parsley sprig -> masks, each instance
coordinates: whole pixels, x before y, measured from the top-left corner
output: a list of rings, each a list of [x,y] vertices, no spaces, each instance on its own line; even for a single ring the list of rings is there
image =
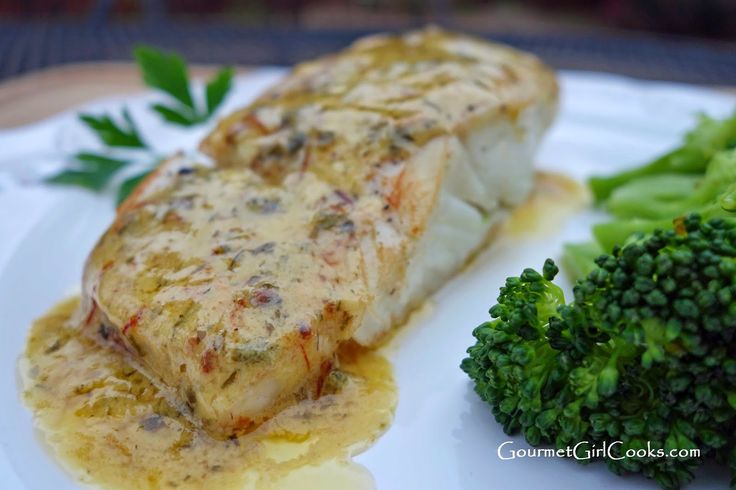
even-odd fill
[[[133,120],[127,108],[122,109],[122,121],[116,122],[111,116],[106,114],[99,116],[88,114],[79,114],[79,118],[89,129],[93,131],[104,144],[110,147],[147,148],[147,144],[143,141]]]
[[[133,163],[143,164],[145,170],[129,176],[118,185],[117,202],[122,202],[147,175],[151,173],[162,159],[142,136],[128,109],[124,106],[119,115],[103,114],[99,115],[83,113],[78,115],[79,119],[97,138],[105,148],[102,152],[83,151],[70,156],[66,169],[46,179],[47,183],[77,186],[98,192],[106,188],[117,174]],[[149,46],[140,46],[133,51],[145,84],[165,94],[168,100],[164,103],[155,103],[149,107],[168,123],[184,127],[188,127],[207,122],[221,105],[231,88],[234,71],[231,67],[223,67],[207,82],[201,97],[196,97],[190,80],[186,63],[183,58],[174,53],[161,51]]]
[[[214,113],[223,101],[225,96],[231,87],[234,70],[229,67],[221,68],[210,81],[206,84],[204,104],[196,102],[192,96],[186,63],[181,57],[175,54],[162,52],[149,47],[142,46],[135,49],[134,54],[142,72],[145,83],[168,94],[171,99],[170,104],[154,104],[151,108],[162,116],[166,121],[183,126],[192,126],[208,120]]]
[[[87,152],[81,152],[72,156],[71,161],[71,168],[63,171],[46,180],[51,183],[81,186],[94,191],[101,191],[107,184],[115,173],[123,168],[129,161]]]

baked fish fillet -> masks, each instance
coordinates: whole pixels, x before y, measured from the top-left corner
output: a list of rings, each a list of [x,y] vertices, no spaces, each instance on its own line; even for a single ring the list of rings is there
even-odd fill
[[[555,112],[557,91],[554,75],[535,58],[512,49],[430,28],[398,37],[381,36],[364,39],[342,53],[304,64],[248,107],[224,119],[201,146],[215,161],[215,168],[195,167],[179,157],[162,166],[120,209],[118,217],[94,249],[85,268],[83,307],[89,333],[126,351],[132,363],[159,384],[196,421],[219,438],[246,431],[296,400],[320,395],[338,344],[351,338],[365,345],[372,345],[458,270],[514,205],[523,201],[532,187],[532,155]]]
[[[225,118],[200,147],[221,167],[249,168],[277,186],[287,174],[310,172],[375,210],[363,251],[369,264],[368,288],[375,297],[353,337],[362,344],[373,344],[392,326],[440,286],[486,241],[490,231],[512,208],[524,200],[532,187],[532,159],[541,138],[556,113],[558,90],[554,74],[534,56],[500,45],[430,27],[400,36],[380,35],[366,38],[340,53],[297,66],[288,77],[245,108]]]

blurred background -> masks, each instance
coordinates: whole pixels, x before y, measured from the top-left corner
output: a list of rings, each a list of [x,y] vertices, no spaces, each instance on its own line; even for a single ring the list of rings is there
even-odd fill
[[[130,59],[130,48],[141,41],[176,50],[193,62],[285,65],[341,48],[355,38],[373,31],[398,30],[433,23],[495,39],[535,52],[555,67],[615,72],[644,78],[663,79],[717,85],[736,85],[736,0],[393,0],[0,0],[0,79],[54,65],[82,61]]]

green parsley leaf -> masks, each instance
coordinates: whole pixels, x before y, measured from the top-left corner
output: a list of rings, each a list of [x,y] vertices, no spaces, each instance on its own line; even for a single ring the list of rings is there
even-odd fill
[[[234,71],[231,67],[223,67],[206,84],[201,104],[197,104],[192,95],[186,63],[183,58],[174,53],[163,52],[151,47],[141,46],[133,51],[142,73],[144,81],[148,86],[163,91],[173,99],[165,104],[155,104],[150,107],[166,121],[181,126],[189,127],[207,121],[221,105],[232,86]],[[96,191],[104,189],[114,175],[131,161],[89,152],[82,152],[75,154],[69,168],[47,179],[49,183],[80,186]],[[119,118],[107,114],[98,115],[88,114],[79,114],[80,120],[108,147],[144,149],[151,158],[157,158],[154,152],[142,138],[129,111],[124,107]],[[118,190],[117,200],[120,204],[151,171],[147,171],[129,178],[122,183]]]
[[[145,172],[131,177],[123,182],[118,190],[117,199],[117,205],[120,205],[135,189],[152,171],[147,171]]]
[[[232,84],[232,79],[234,75],[234,69],[230,67],[226,67],[219,70],[215,76],[206,84],[206,97],[207,115],[211,117],[220,105],[231,88]]]
[[[103,189],[115,173],[128,163],[127,161],[113,158],[103,155],[87,152],[81,152],[74,155],[72,159],[72,168],[64,170],[46,180],[47,182],[55,184],[80,186],[95,191],[99,191]]]
[[[183,126],[192,126],[202,121],[194,115],[192,115],[187,111],[179,111],[178,109],[166,106],[162,104],[155,104],[150,107],[162,116],[166,121]]]
[[[122,112],[124,123],[120,125],[107,114],[99,116],[88,114],[79,114],[80,120],[96,134],[100,140],[108,146],[115,147],[146,148],[147,146],[140,136],[136,126],[131,117],[126,107]]]
[[[101,191],[105,186],[109,177],[100,173],[77,170],[65,170],[47,179],[46,182],[54,184],[77,186],[83,187],[93,191]]]
[[[107,156],[89,152],[81,152],[74,155],[73,161],[77,163],[87,171],[107,172],[114,173],[119,170],[130,161],[113,158]]]
[[[168,53],[146,46],[140,46],[134,49],[134,55],[142,72],[144,81],[148,86],[162,90],[196,113],[196,109],[190,91],[186,63],[181,57],[173,53]]]
[[[202,123],[209,119],[222,103],[226,95],[231,90],[234,71],[231,67],[221,68],[206,85],[204,96],[205,108],[200,108],[193,97],[186,63],[183,58],[174,53],[164,52],[148,46],[139,46],[134,51],[134,55],[139,65],[145,82],[148,86],[163,91],[174,99],[174,104],[156,104],[150,107],[165,120],[171,123],[187,127]]]

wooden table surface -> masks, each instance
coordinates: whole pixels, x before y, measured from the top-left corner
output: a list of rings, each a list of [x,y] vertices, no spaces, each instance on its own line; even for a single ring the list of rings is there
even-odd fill
[[[0,129],[16,127],[40,120],[94,99],[111,95],[132,94],[145,90],[137,66],[132,63],[118,62],[72,64],[50,68],[0,82]],[[213,66],[199,65],[191,67],[191,76],[196,77],[207,77],[217,69]],[[722,89],[736,94],[736,87],[726,87]],[[246,72],[247,68],[240,68],[239,72]]]
[[[37,121],[92,100],[106,96],[132,94],[147,90],[142,82],[140,72],[135,64],[122,62],[105,62],[103,63],[79,63],[50,68],[0,82],[0,129],[16,127]],[[204,78],[210,76],[217,68],[201,65],[190,67],[190,76]],[[243,67],[239,72],[247,71]]]

